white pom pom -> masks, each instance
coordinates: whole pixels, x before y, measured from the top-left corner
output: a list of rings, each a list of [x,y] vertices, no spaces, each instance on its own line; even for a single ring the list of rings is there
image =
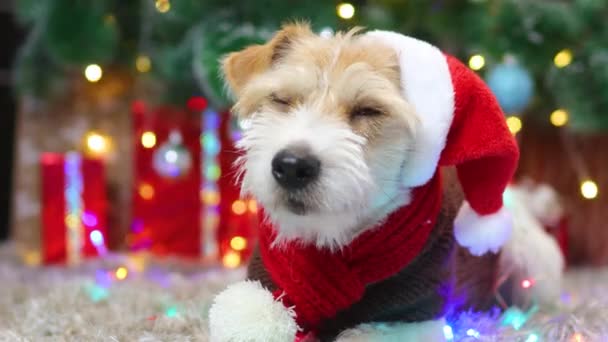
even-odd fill
[[[230,285],[216,297],[209,313],[210,329],[210,337],[212,342],[293,342],[298,329],[295,319],[295,313],[292,309],[286,308],[280,300],[275,300],[271,292],[266,289],[257,281],[244,281]]]
[[[503,207],[495,213],[487,215],[480,215],[475,212],[465,200],[459,211],[454,223],[454,231],[456,239],[461,246],[468,248],[472,255],[480,256],[490,251],[496,253],[511,236],[512,224],[511,216],[507,209]]]

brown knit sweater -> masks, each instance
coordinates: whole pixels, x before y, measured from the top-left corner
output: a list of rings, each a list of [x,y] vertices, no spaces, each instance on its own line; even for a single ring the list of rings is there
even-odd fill
[[[435,227],[422,253],[412,262],[391,278],[369,285],[362,299],[347,309],[340,312],[333,318],[324,322],[318,332],[320,341],[331,341],[342,331],[363,323],[376,322],[414,322],[435,319],[444,315],[447,310],[456,310],[470,308],[481,310],[488,309],[494,302],[494,286],[497,268],[498,255],[489,254],[482,257],[473,256],[455,243],[453,232],[453,221],[463,200],[462,192],[455,177],[453,170],[444,171],[444,196],[441,210]],[[265,268],[257,250],[249,266],[248,279],[258,280],[267,288],[272,291],[276,288]]]

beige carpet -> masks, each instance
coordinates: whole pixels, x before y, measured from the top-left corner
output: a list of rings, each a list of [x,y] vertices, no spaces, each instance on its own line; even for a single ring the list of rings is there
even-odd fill
[[[142,266],[141,261],[123,256],[114,256],[104,261],[91,262],[77,268],[68,269],[60,267],[44,268],[23,267],[16,259],[9,246],[0,246],[0,341],[207,341],[206,315],[212,297],[228,283],[243,278],[244,270],[202,270],[196,265],[188,265],[177,262],[147,263],[144,270],[136,271]],[[453,322],[454,340],[469,341],[534,341],[534,335],[541,341],[608,341],[608,270],[587,270],[570,271],[567,276],[567,289],[557,310],[541,310],[521,329],[517,331],[510,327],[501,327],[497,315],[463,315],[457,322]],[[131,270],[124,281],[109,277],[121,265]],[[107,289],[97,284],[109,285]]]

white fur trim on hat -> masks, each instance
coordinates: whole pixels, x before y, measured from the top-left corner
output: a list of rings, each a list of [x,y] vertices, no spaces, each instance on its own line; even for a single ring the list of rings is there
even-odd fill
[[[286,308],[280,300],[275,300],[271,292],[266,289],[257,281],[243,281],[229,286],[216,297],[209,313],[210,335],[210,341],[215,342],[277,342],[294,341],[298,327],[295,321],[295,312],[291,308]]]
[[[397,52],[401,71],[401,81],[405,99],[413,105],[419,118],[420,124],[416,133],[416,146],[404,169],[404,185],[413,187],[425,184],[435,173],[441,153],[444,149],[448,133],[452,122],[454,111],[454,90],[450,73],[445,55],[436,47],[428,43],[398,33],[386,31],[372,31],[365,34],[371,38],[376,39],[387,44]]]
[[[509,240],[512,230],[512,220],[510,212],[504,207],[492,214],[486,215],[480,215],[471,208],[468,202],[465,201],[459,211],[454,223],[454,230],[455,238],[461,246],[468,248],[472,255],[480,256],[490,251],[496,254],[502,246]]]

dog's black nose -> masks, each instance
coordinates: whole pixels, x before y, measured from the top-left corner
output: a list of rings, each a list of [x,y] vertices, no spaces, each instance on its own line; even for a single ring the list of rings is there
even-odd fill
[[[318,178],[321,164],[320,161],[306,150],[296,149],[285,149],[278,152],[272,160],[272,174],[280,186],[288,190],[295,190],[303,188]]]

